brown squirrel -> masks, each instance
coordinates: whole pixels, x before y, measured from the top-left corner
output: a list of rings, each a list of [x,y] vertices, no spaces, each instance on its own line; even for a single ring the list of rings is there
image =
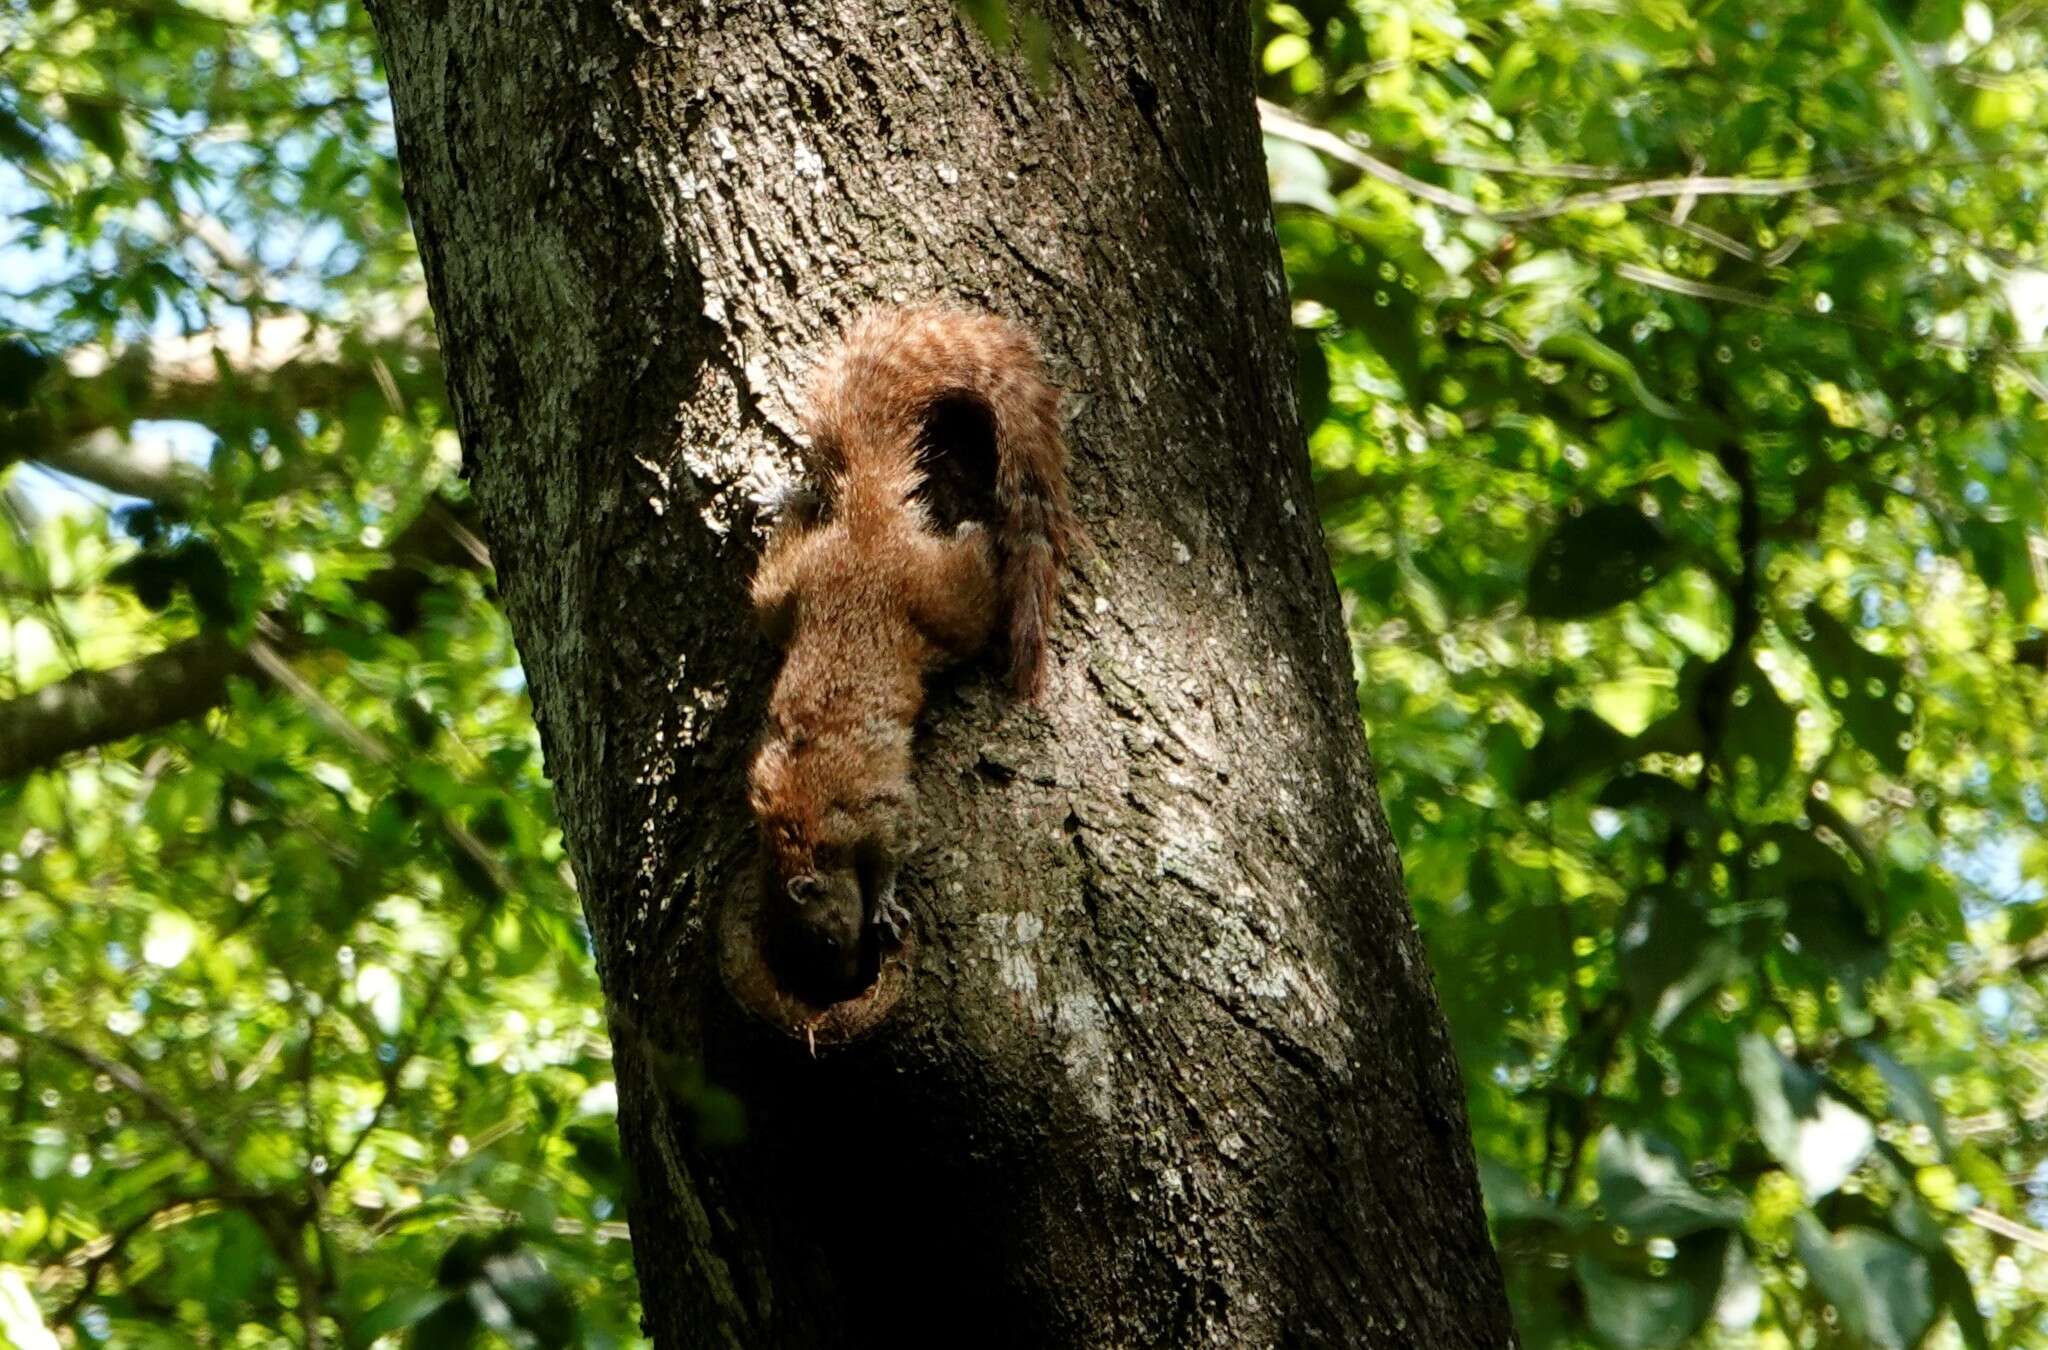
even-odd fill
[[[994,316],[930,307],[873,311],[856,322],[814,377],[806,422],[811,489],[786,498],[751,585],[755,611],[786,652],[750,775],[750,806],[762,830],[769,872],[764,900],[770,936],[804,979],[837,998],[859,990],[876,969],[880,933],[900,942],[905,916],[894,895],[898,873],[916,840],[911,743],[928,673],[979,653],[999,626],[1007,630],[1010,684],[1021,698],[1036,698],[1043,685],[1047,627],[1076,528],[1068,497],[1057,397],[1029,337]],[[993,465],[975,458],[992,442]]]

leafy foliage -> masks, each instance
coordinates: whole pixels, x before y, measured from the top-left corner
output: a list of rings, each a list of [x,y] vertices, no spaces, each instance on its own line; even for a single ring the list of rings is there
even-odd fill
[[[151,652],[242,652],[211,711],[0,782],[0,1344],[175,1346],[243,1344],[568,1346],[637,1343],[623,1188],[598,992],[511,643],[473,553],[368,24],[357,7],[272,0],[192,5],[12,5],[0,105],[0,191],[9,210],[0,387],[8,450],[93,479],[95,445],[113,443],[117,497],[28,463],[13,468],[0,507],[0,698],[66,691],[78,670],[126,671]],[[140,677],[74,703],[83,722],[148,701]]]
[[[1311,445],[1362,672],[1361,707],[1463,1062],[1492,1213],[1530,1345],[2035,1345],[2043,1331],[2042,941],[2043,472],[2048,443],[2048,268],[2038,204],[2048,183],[2048,28],[2031,4],[1557,5],[1510,0],[1300,0],[1259,9],[1269,166],[1317,425]]]
[[[1529,1345],[2033,1345],[2044,1332],[2041,971],[2048,963],[2042,800],[2048,267],[2041,254],[2048,32],[2025,2],[1561,6],[1530,0],[1300,0],[1257,8],[1271,171],[1326,521],[1359,648],[1362,710],[1461,1053],[1495,1227]],[[143,656],[235,657],[199,711],[11,775],[0,794],[0,1339],[118,1344],[623,1344],[635,1338],[619,1153],[598,995],[510,644],[470,541],[375,57],[358,9],[301,0],[16,5],[0,88],[0,188],[15,228],[0,248],[0,415],[15,466],[0,501],[0,719],[96,670],[130,674],[65,706],[87,726],[156,695]],[[973,0],[968,18],[1043,66],[1076,52],[1048,11]],[[742,1130],[730,1101],[673,1065],[709,1137]]]

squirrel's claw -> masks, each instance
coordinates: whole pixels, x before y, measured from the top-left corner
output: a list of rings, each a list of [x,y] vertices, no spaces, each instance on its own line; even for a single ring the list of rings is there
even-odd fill
[[[893,884],[889,884],[876,899],[872,922],[894,944],[901,944],[910,921],[908,913],[895,897]]]

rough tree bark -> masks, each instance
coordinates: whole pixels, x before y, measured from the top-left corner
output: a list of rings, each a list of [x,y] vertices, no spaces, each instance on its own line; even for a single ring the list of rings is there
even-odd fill
[[[1053,16],[1066,47],[1044,83],[964,27],[945,0],[572,0],[550,5],[378,0],[404,165],[462,437],[537,711],[613,1017],[624,1141],[636,1175],[631,1217],[648,1328],[661,1346],[919,1343],[949,1328],[973,1344],[1503,1346],[1513,1340],[1479,1204],[1457,1073],[1408,912],[1354,707],[1350,656],[1319,540],[1293,394],[1287,308],[1262,171],[1245,15],[1234,0],[1077,0]],[[751,631],[741,598],[759,536],[751,495],[794,462],[794,399],[819,345],[873,300],[943,297],[1017,317],[1040,336],[1067,396],[1078,500],[1095,549],[1069,590],[1044,707],[1018,707],[982,669],[937,690],[920,750],[925,844],[905,879],[917,950],[864,1014],[827,1016],[818,1043],[744,1010],[720,976],[720,916],[749,893],[754,849],[741,782],[775,657]],[[697,1071],[744,1102],[745,1141],[723,1148],[701,1140]]]

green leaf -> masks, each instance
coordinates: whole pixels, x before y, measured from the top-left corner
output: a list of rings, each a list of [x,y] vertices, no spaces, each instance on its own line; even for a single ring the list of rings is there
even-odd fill
[[[1884,0],[1851,0],[1848,11],[1858,25],[1873,36],[1893,58],[1912,113],[1915,148],[1925,150],[1933,143],[1935,129],[1943,120],[1942,108],[1930,76],[1914,50],[1908,36],[1894,22]]]
[[[1382,360],[1411,399],[1426,398],[1425,347],[1421,330],[1429,321],[1420,308],[1418,292],[1435,272],[1429,256],[1396,251],[1382,244],[1353,217],[1345,217],[1343,231],[1328,217],[1289,211],[1278,218],[1283,237],[1297,254],[1306,250],[1315,260],[1290,274],[1291,290],[1296,299],[1312,300],[1339,315],[1349,333],[1357,335]]]
[[[1291,330],[1296,358],[1296,382],[1299,412],[1304,433],[1312,433],[1329,413],[1331,381],[1328,355],[1317,330],[1297,327]]]
[[[2016,948],[2026,945],[2048,930],[2048,902],[2013,903],[2004,908],[2005,929],[2002,940],[2006,946]]]
[[[1966,1350],[1991,1350],[1991,1340],[1965,1270],[1952,1254],[1944,1250],[1928,1253],[1932,1274],[1932,1284],[1934,1291],[1953,1318]]]
[[[1662,528],[1633,504],[1612,502],[1593,506],[1564,520],[1540,546],[1531,567],[1526,610],[1533,617],[1557,619],[1583,618],[1598,614],[1639,595],[1661,578],[1675,561],[1675,551]]]
[[[53,365],[51,359],[33,344],[21,338],[11,337],[0,341],[0,411],[18,411],[29,406],[36,388]]]
[[[1739,1196],[1706,1196],[1692,1186],[1686,1161],[1676,1147],[1654,1136],[1609,1126],[1599,1140],[1597,1171],[1600,1198],[1609,1221],[1635,1235],[1681,1237],[1706,1229],[1738,1227],[1742,1222],[1746,1208]]]
[[[127,129],[119,106],[110,101],[88,96],[72,95],[65,100],[67,124],[82,140],[98,149],[119,166],[126,158],[129,146]]]
[[[1813,665],[1827,698],[1836,708],[1851,736],[1889,772],[1903,773],[1907,762],[1907,739],[1913,731],[1914,715],[1900,706],[1904,680],[1903,664],[1895,658],[1870,651],[1857,642],[1848,628],[1818,604],[1810,604],[1804,612],[1806,633],[1801,636],[1801,649]]]
[[[1958,525],[1958,533],[1979,575],[1987,585],[2004,596],[2014,614],[2025,614],[2039,594],[2027,527],[2023,522],[1993,522],[1973,517]]]
[[[1800,1213],[1796,1219],[1796,1247],[1816,1286],[1841,1317],[1844,1330],[1854,1343],[1882,1350],[1909,1350],[1917,1345],[1934,1320],[1936,1306],[1929,1263],[1921,1253],[1894,1237],[1871,1228],[1852,1226],[1832,1235],[1810,1213]]]
[[[1874,897],[1875,879],[1868,864],[1846,839],[1824,841],[1816,831],[1788,823],[1775,823],[1757,832],[1752,841],[1757,852],[1776,856],[1757,873],[1753,888],[1763,895],[1783,895],[1801,883],[1812,882],[1832,887],[1862,906]]]
[[[542,1350],[554,1350],[574,1344],[577,1321],[575,1309],[559,1281],[528,1248],[494,1255],[484,1261],[483,1278],[510,1320],[502,1322],[485,1313],[485,1322],[501,1332],[516,1330],[524,1334],[525,1342]],[[486,1299],[479,1309],[492,1306]]]
[[[381,1338],[413,1326],[438,1310],[451,1299],[446,1291],[435,1289],[413,1289],[393,1295],[367,1313],[349,1324],[349,1343],[353,1350],[369,1346]]]
[[[1744,1036],[1740,1049],[1739,1076],[1755,1107],[1755,1126],[1765,1147],[1801,1185],[1810,1201],[1836,1191],[1876,1142],[1873,1127],[1862,1114],[1825,1093],[1817,1074],[1785,1058],[1759,1034]]]
[[[1899,1118],[1927,1129],[1944,1156],[1950,1151],[1943,1112],[1922,1077],[1912,1069],[1894,1058],[1875,1042],[1866,1039],[1854,1042],[1857,1053],[1878,1072],[1889,1090],[1893,1111]]]
[[[1724,733],[1727,757],[1737,777],[1747,779],[1759,797],[1777,787],[1790,769],[1795,750],[1795,713],[1777,693],[1770,679],[1747,663],[1734,691]]]
[[[1658,417],[1669,420],[1683,419],[1686,415],[1682,409],[1660,398],[1647,386],[1635,364],[1620,352],[1582,330],[1570,330],[1553,334],[1544,340],[1540,349],[1543,355],[1557,359],[1574,359],[1620,380],[1641,407]]]
[[[1622,735],[1603,719],[1584,709],[1575,708],[1548,716],[1540,742],[1524,762],[1519,794],[1524,801],[1538,801],[1580,780],[1627,762],[1639,752],[1634,739]]]
[[[563,1135],[573,1148],[577,1169],[599,1189],[615,1197],[623,1195],[627,1182],[627,1169],[619,1146],[615,1127],[573,1124],[564,1128]]]
[[[1479,1176],[1487,1209],[1498,1222],[1532,1221],[1568,1223],[1568,1216],[1542,1194],[1519,1169],[1493,1158],[1482,1156],[1479,1160]]]
[[[1824,841],[1819,827],[1832,812],[1816,800],[1817,828],[1809,830],[1789,824],[1770,825],[1753,840],[1753,852],[1776,857],[1753,873],[1747,891],[1752,900],[1779,899],[1785,907],[1784,932],[1795,941],[1798,953],[1813,964],[1817,986],[1838,1000],[1836,1015],[1844,1030],[1853,1036],[1865,1034],[1872,1024],[1863,997],[1864,984],[1881,976],[1889,961],[1873,866],[1846,836]]]
[[[0,155],[17,168],[41,168],[47,161],[47,149],[39,133],[12,109],[0,107]]]
[[[1281,33],[1269,41],[1262,55],[1262,67],[1266,73],[1271,74],[1286,70],[1308,59],[1312,53],[1312,48],[1306,38],[1290,33]]]
[[[481,1328],[477,1310],[469,1298],[460,1295],[446,1298],[439,1306],[412,1324],[406,1341],[411,1350],[464,1350],[473,1343],[477,1333]]]
[[[1700,902],[1690,894],[1660,888],[1642,892],[1630,907],[1616,935],[1618,965],[1636,1015],[1644,1020],[1660,1035],[1699,998],[1732,973],[1737,955],[1732,944],[1710,923]]]
[[[1587,1320],[1602,1342],[1618,1350],[1650,1350],[1681,1345],[1701,1327],[1712,1312],[1720,1282],[1725,1239],[1715,1233],[1684,1244],[1678,1257],[1662,1277],[1625,1272],[1590,1256],[1580,1256],[1572,1267],[1585,1295]]]
[[[1291,141],[1268,136],[1265,143],[1267,175],[1271,196],[1275,204],[1304,206],[1333,216],[1339,212],[1339,204],[1331,192],[1329,172],[1321,156],[1311,149]]]
[[[1668,822],[1685,827],[1693,844],[1704,842],[1719,833],[1719,823],[1703,797],[1697,792],[1664,775],[1643,771],[1623,774],[1610,781],[1600,794],[1598,804],[1616,810],[1644,809],[1654,812]]]

